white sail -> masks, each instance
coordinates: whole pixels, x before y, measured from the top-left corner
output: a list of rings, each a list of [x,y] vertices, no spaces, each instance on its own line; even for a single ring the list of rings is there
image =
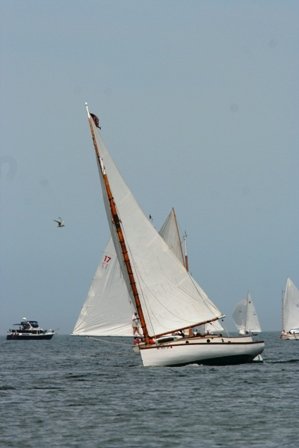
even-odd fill
[[[116,254],[112,239],[110,239],[103,255],[101,263],[99,264],[89,290],[87,298],[83,306],[73,331],[73,335],[90,336],[132,336],[132,330],[131,319],[134,309]]]
[[[174,208],[172,208],[161,229],[159,233],[162,237],[167,243],[169,247],[177,257],[185,267],[185,256],[183,252],[182,243],[180,236],[180,232],[176,217]]]
[[[83,336],[132,336],[132,315],[135,310],[130,297],[117,257],[112,238],[111,238],[105,250],[101,261],[97,269],[84,304],[79,315],[72,334]],[[160,233],[162,237],[183,263],[184,259],[180,242],[180,238],[178,226],[176,220],[174,209],[172,209],[161,228]]]
[[[172,208],[161,229],[160,234],[181,263],[187,270],[186,261],[186,257],[184,252],[183,247],[179,226],[177,221],[176,214],[174,208]],[[195,287],[199,293],[204,299],[206,303],[215,314],[219,312],[216,306],[209,298],[205,292],[195,280],[189,272],[189,274]],[[204,324],[207,331],[211,330],[211,332],[220,332],[224,330],[219,321],[220,320]]]
[[[222,315],[216,306],[211,307],[194,283],[184,267],[141,210],[125,182],[120,175],[111,157],[100,138],[98,137],[97,144],[99,148],[101,157],[100,176],[108,221],[122,271],[127,284],[130,284],[127,271],[124,263],[119,240],[116,231],[105,187],[103,173],[107,174],[123,232],[131,263],[148,332],[150,336],[165,334],[181,328],[185,328],[216,319]],[[132,301],[134,300],[132,292],[130,291]],[[95,135],[96,129],[93,124]]]
[[[232,316],[236,326],[238,329],[240,334],[256,334],[261,332],[261,327],[259,321],[253,301],[249,293],[247,297],[238,303],[235,308]]]
[[[286,286],[283,298],[283,331],[287,333],[299,333],[299,291],[290,278],[287,278]]]
[[[221,325],[220,320],[219,320],[205,324],[206,328],[206,332],[209,334],[218,334],[223,332],[224,330],[223,326]]]
[[[203,324],[195,328],[195,334],[206,335],[211,335],[215,334],[220,335],[224,332],[224,329],[220,322],[220,320],[217,320],[212,322],[204,324]]]

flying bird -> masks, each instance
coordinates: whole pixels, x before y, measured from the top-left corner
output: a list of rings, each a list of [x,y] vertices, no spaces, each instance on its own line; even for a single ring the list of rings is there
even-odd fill
[[[57,227],[61,227],[60,228],[65,226],[64,222],[60,216],[59,218],[55,219],[54,218],[54,222],[58,223],[57,224]]]

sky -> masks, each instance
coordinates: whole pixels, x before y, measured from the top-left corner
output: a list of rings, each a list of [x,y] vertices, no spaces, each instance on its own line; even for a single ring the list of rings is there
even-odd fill
[[[299,210],[298,206],[299,130],[298,124],[299,108],[299,2],[289,0],[217,0],[62,0],[0,0],[1,47],[0,64],[1,75],[0,232],[0,335],[24,316],[38,320],[43,327],[56,329],[61,335],[71,333],[85,299],[92,279],[109,237],[100,184],[84,106],[86,100],[91,110],[100,117],[103,138],[116,164],[145,213],[151,214],[158,229],[173,206],[175,208],[182,232],[187,232],[190,271],[195,278],[227,318],[228,326],[234,305],[251,292],[263,330],[279,331],[281,327],[281,296],[288,276],[299,286]],[[54,221],[59,216],[63,217],[66,227],[58,229]]]

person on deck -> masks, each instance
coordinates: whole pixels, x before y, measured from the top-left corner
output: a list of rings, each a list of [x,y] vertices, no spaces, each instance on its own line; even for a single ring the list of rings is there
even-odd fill
[[[137,312],[135,312],[132,317],[132,323],[133,335],[137,335],[141,336],[140,329],[139,331],[140,324],[140,320],[138,316]]]

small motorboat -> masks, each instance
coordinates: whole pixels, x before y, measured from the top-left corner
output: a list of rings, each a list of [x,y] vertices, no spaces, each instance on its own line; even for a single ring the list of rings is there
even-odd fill
[[[21,322],[13,325],[19,326],[15,329],[9,329],[7,333],[6,340],[43,340],[47,339],[48,340],[54,336],[55,332],[53,329],[45,330],[39,326],[38,322],[34,320],[27,320],[27,318],[23,318]]]

